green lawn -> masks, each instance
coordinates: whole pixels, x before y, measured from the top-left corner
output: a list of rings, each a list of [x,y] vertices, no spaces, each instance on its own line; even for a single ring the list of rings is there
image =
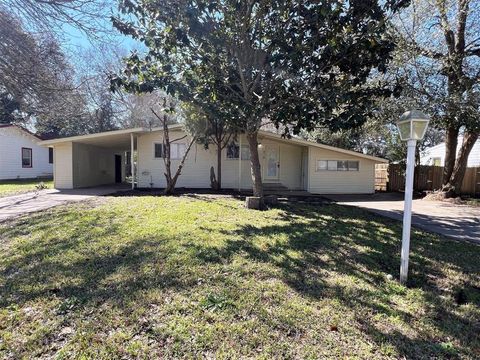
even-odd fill
[[[20,180],[0,180],[0,197],[2,197],[24,193],[29,192],[35,191],[38,184],[42,182],[49,188],[53,188],[53,180],[26,179]]]
[[[197,196],[167,197],[109,197],[102,202],[76,204],[58,208],[0,226],[0,358],[63,358],[100,359],[127,358],[312,358],[412,359],[453,358],[474,359],[480,357],[480,246],[455,242],[417,231],[412,234],[411,281],[407,289],[386,276],[399,273],[400,224],[353,208],[331,205],[288,205],[262,212],[244,209],[241,201],[229,198],[215,199]]]

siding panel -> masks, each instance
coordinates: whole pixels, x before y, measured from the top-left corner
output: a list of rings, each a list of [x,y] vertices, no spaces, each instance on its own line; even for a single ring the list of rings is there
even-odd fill
[[[313,147],[309,147],[309,192],[319,194],[343,194],[370,193],[374,193],[375,161],[337,152]],[[316,160],[348,160],[359,161],[359,171],[316,171]]]
[[[154,142],[162,143],[163,133],[160,131],[139,135],[137,144],[138,156],[138,168],[137,175],[139,187],[156,187],[160,188],[165,187],[166,183],[164,173],[165,169],[163,159],[154,159]],[[214,167],[216,174],[216,147],[212,146],[207,150],[200,144],[194,144],[187,158],[181,175],[178,180],[177,187],[200,188],[210,188],[210,167]],[[302,147],[272,140],[264,140],[262,144],[274,143],[279,144],[280,154],[280,175],[279,182],[292,189],[302,188]],[[239,171],[241,171],[241,189],[251,189],[252,185],[250,160],[242,160],[239,167],[239,159],[227,159],[225,148],[222,152],[222,188],[239,189]],[[175,139],[186,135],[180,131],[172,131],[170,137]],[[246,137],[243,135],[237,139],[237,144],[247,145]],[[172,160],[172,171],[176,171],[180,160]],[[265,160],[264,151],[259,148],[259,154],[262,164]],[[183,142],[189,142],[186,138]]]
[[[73,169],[72,142],[69,143],[62,144],[54,146],[54,187],[57,189],[73,189]]]
[[[49,163],[49,149],[38,145],[39,139],[14,126],[0,128],[0,179],[33,178],[47,176],[52,176],[53,172],[53,165]],[[21,147],[32,148],[33,163],[31,168],[22,168]]]

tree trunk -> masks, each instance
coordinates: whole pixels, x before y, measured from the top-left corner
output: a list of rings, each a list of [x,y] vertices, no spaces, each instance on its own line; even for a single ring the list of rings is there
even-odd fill
[[[467,166],[468,160],[469,155],[479,136],[479,132],[466,132],[464,136],[461,148],[460,149],[459,154],[456,160],[454,168],[448,183],[443,186],[442,191],[444,191],[446,197],[452,197],[460,194],[462,184],[466,170]]]
[[[170,169],[168,169],[168,176],[166,172],[165,175],[167,181],[167,185],[164,191],[164,195],[169,195],[173,194],[175,189],[176,183],[180,175],[185,163],[185,161],[190,150],[193,144],[194,144],[196,140],[193,136],[192,138],[186,149],[174,176],[172,178]]]
[[[249,144],[250,154],[251,170],[253,185],[253,193],[255,197],[259,197],[261,200],[261,205],[263,208],[263,187],[261,173],[261,168],[259,156],[258,151],[258,138],[257,140],[258,132],[256,131],[249,133],[248,132],[246,136]]]
[[[221,145],[217,145],[217,178],[216,189],[214,189],[218,191],[221,190],[222,178],[221,171],[222,171],[221,167],[222,159],[222,149]]]
[[[459,129],[454,127],[448,127],[446,131],[445,144],[445,160],[444,165],[442,185],[444,186],[449,183],[455,165],[456,153],[457,146],[458,140]]]

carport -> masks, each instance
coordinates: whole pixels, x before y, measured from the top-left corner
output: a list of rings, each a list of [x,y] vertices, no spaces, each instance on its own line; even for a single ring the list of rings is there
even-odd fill
[[[54,188],[59,189],[69,189],[90,187],[102,185],[107,185],[125,182],[126,172],[128,167],[132,175],[132,189],[135,184],[135,169],[133,161],[137,134],[145,132],[144,128],[133,128],[135,129],[122,130],[50,140],[39,142],[43,146],[54,148]],[[128,151],[129,159],[125,158]]]

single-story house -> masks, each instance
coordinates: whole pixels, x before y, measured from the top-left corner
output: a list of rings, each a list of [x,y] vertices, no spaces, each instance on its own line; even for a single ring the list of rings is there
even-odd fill
[[[443,142],[427,149],[423,151],[420,155],[420,164],[425,165],[444,166],[445,160],[445,149],[446,151],[445,143]],[[474,145],[469,155],[467,163],[467,167],[480,167],[480,139]],[[456,154],[458,155],[463,141],[463,137],[459,135],[458,139],[457,144]]]
[[[163,128],[135,128],[108,132],[43,141],[40,145],[54,148],[54,187],[60,189],[70,189],[124,182],[127,168],[132,171],[136,186],[140,188],[160,188],[165,187],[163,152]],[[293,190],[305,190],[311,193],[321,194],[346,193],[374,193],[375,164],[388,162],[388,160],[347,150],[294,138],[288,139],[267,131],[259,131],[259,152],[262,167],[263,183],[277,185]],[[222,154],[222,188],[247,190],[252,188],[250,164],[250,154],[245,135],[240,135],[225,148]],[[206,150],[203,144],[195,144],[188,155],[182,173],[177,182],[177,187],[196,188],[210,188],[210,168],[216,169],[217,156],[215,145]],[[175,170],[187,146],[189,137],[183,130],[181,125],[176,124],[169,127],[170,139],[181,139],[171,146],[172,169]]]
[[[19,179],[51,177],[53,173],[53,148],[46,148],[37,144],[41,138],[21,126],[10,124],[0,124],[0,180]]]

